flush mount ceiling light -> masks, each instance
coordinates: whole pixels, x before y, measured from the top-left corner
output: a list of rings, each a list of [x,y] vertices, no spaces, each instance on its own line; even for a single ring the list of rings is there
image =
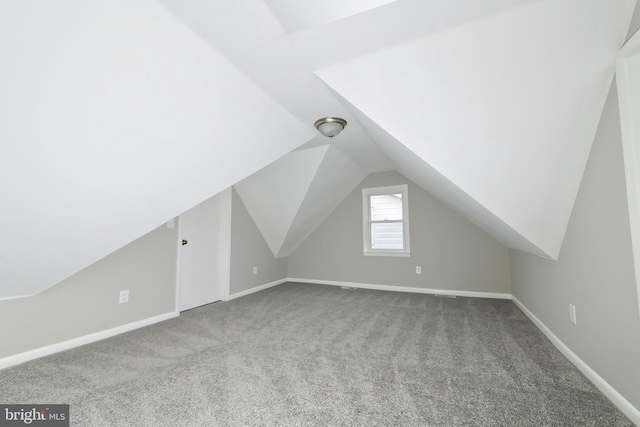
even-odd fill
[[[339,134],[344,128],[347,124],[346,120],[341,118],[333,117],[328,117],[317,120],[314,125],[318,130],[322,134],[327,137],[331,138]]]

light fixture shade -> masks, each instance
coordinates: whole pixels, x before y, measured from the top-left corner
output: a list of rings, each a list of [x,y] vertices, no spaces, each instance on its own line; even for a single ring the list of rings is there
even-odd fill
[[[320,133],[327,137],[331,138],[339,134],[344,128],[347,124],[346,120],[341,118],[333,117],[327,117],[317,120],[314,125]]]

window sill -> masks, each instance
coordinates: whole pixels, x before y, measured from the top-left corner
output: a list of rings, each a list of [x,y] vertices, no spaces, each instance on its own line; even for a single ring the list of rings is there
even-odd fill
[[[375,256],[394,257],[410,257],[410,252],[384,252],[380,251],[382,252],[363,252],[364,257],[365,256]]]

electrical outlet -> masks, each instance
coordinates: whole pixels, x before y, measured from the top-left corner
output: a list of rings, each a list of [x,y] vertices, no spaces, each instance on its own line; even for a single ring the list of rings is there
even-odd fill
[[[576,308],[573,304],[569,304],[569,319],[573,324],[577,324],[576,315]]]
[[[120,293],[119,303],[127,303],[129,299],[129,290],[121,290]]]
[[[421,274],[421,266],[416,266],[416,274]]]
[[[258,268],[259,267],[255,266],[253,268],[253,273],[255,276],[258,272]]]

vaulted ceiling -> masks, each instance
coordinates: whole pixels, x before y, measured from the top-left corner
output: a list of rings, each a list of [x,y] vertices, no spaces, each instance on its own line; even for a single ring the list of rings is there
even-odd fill
[[[557,257],[613,73],[616,53],[624,42],[636,0],[364,0],[315,2],[294,0],[108,0],[50,2],[24,0],[0,4],[0,51],[4,65],[0,70],[0,154],[3,204],[0,225],[0,298],[33,294],[58,282],[234,183],[275,256],[287,256],[368,173],[396,169],[508,246],[552,259]],[[344,132],[331,140],[318,135],[312,123],[323,116],[340,116],[350,122]]]

